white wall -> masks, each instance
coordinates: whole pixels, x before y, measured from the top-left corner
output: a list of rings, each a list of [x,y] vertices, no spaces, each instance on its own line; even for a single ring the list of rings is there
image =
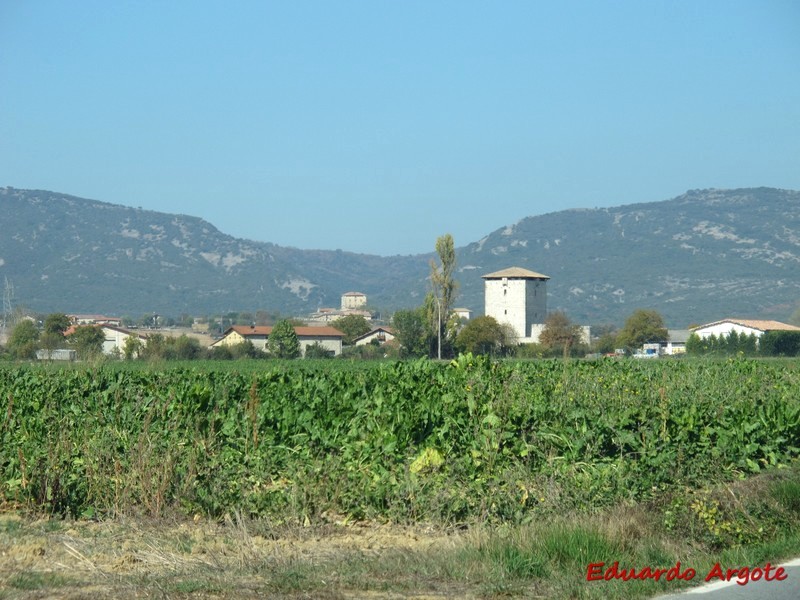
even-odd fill
[[[342,295],[341,300],[341,310],[352,309],[356,309],[366,305],[367,301],[366,295],[361,294],[357,295]]]
[[[730,322],[724,322],[693,330],[700,337],[704,339],[710,337],[713,333],[717,338],[721,335],[726,336],[732,331],[736,331],[740,336],[743,332],[746,335],[754,334],[757,338],[761,336],[763,332],[759,330]]]
[[[114,352],[114,348],[118,348],[120,352],[123,352],[126,339],[132,335],[126,332],[118,331],[114,329],[102,328],[102,330],[105,336],[102,349],[103,353],[108,355]],[[145,342],[143,339],[142,341],[143,345]]]
[[[531,327],[530,337],[520,343],[539,343],[540,336],[545,326],[542,322],[538,324],[533,324]],[[591,345],[591,330],[590,326],[578,326],[580,329],[580,342],[586,345]]]
[[[338,338],[321,336],[319,337],[315,337],[297,336],[300,343],[301,354],[304,356],[308,347],[317,343],[325,349],[334,353],[334,357],[342,353],[342,339]]]
[[[520,340],[526,339],[531,333],[531,326],[545,322],[547,314],[546,303],[546,281],[533,279],[513,278],[485,279],[485,314],[494,318],[500,323],[507,323],[512,327]]]

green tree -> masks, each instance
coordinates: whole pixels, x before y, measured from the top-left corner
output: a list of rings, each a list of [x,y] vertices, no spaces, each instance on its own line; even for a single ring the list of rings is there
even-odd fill
[[[686,353],[690,355],[701,355],[707,353],[707,345],[705,340],[693,331],[689,336],[686,342]]]
[[[593,346],[595,351],[604,354],[613,353],[617,347],[617,338],[615,334],[611,333],[604,333],[594,341]]]
[[[639,309],[634,312],[626,321],[624,326],[617,336],[617,342],[622,346],[629,348],[640,348],[646,343],[666,342],[668,338],[668,331],[665,326],[662,316],[656,310],[649,310]]]
[[[202,357],[203,351],[198,339],[184,335],[174,338],[168,338],[168,349],[167,358],[174,360],[194,360]]]
[[[278,358],[291,359],[299,357],[301,353],[299,341],[293,326],[288,320],[281,320],[275,324],[267,340],[267,349],[271,356]]]
[[[60,313],[53,313],[48,315],[45,319],[43,327],[44,333],[55,333],[63,336],[64,332],[70,327],[71,323],[69,318],[66,314]]]
[[[143,344],[140,338],[135,335],[130,335],[124,341],[122,351],[123,357],[127,360],[131,360],[139,357],[142,352]]]
[[[499,323],[492,316],[480,316],[469,321],[458,334],[455,345],[457,350],[464,353],[469,352],[475,354],[504,355],[508,351],[515,341],[513,337],[513,332],[510,327],[505,327]]]
[[[68,336],[68,342],[76,351],[79,359],[84,360],[96,357],[102,353],[102,349],[105,336],[102,328],[91,325],[77,327],[72,334]]]
[[[408,309],[396,311],[392,319],[392,324],[397,334],[396,338],[400,346],[400,357],[405,358],[427,356],[429,332],[426,325],[426,314],[423,306],[416,309]]]
[[[760,353],[766,356],[782,356],[792,357],[800,355],[800,332],[794,331],[767,331],[760,337],[759,341]]]
[[[552,312],[547,318],[539,338],[539,343],[547,350],[551,352],[560,352],[566,357],[570,355],[570,351],[580,345],[581,341],[581,327],[571,322],[564,312]]]
[[[430,276],[433,302],[427,302],[428,320],[435,337],[442,342],[443,347],[449,344],[445,328],[457,293],[458,283],[454,278],[456,266],[456,258],[452,234],[447,234],[436,239],[435,249],[439,259],[439,265],[432,259],[430,265],[431,272]]]
[[[159,333],[147,335],[147,341],[140,353],[140,357],[150,360],[164,359],[166,356],[166,339],[164,335]]]
[[[234,358],[229,347],[225,346],[215,346],[208,351],[208,358],[211,360],[231,360]]]
[[[251,340],[245,340],[237,344],[232,345],[226,348],[229,354],[229,358],[235,359],[254,358],[263,358],[267,355],[255,347]]]
[[[13,357],[19,359],[30,359],[35,358],[39,337],[39,331],[34,322],[28,319],[24,319],[19,321],[12,331],[7,343],[7,348]]]
[[[345,334],[343,341],[343,345],[352,345],[357,337],[369,332],[372,328],[367,320],[363,316],[357,315],[347,315],[332,322],[331,326]]]
[[[69,317],[65,314],[61,313],[53,313],[48,315],[45,319],[42,333],[39,340],[39,346],[47,352],[49,358],[54,350],[64,347],[66,342],[64,337],[64,333],[71,325]]]
[[[333,358],[333,351],[326,349],[323,345],[318,342],[310,345],[306,348],[304,359],[324,359]]]

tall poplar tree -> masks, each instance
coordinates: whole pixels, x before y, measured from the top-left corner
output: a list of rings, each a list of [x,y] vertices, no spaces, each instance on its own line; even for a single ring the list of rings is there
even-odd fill
[[[435,247],[439,260],[439,265],[432,259],[430,263],[431,273],[432,296],[433,302],[428,302],[428,312],[431,329],[434,333],[434,339],[441,335],[443,346],[447,344],[445,337],[445,327],[449,314],[453,307],[458,288],[458,283],[454,278],[456,266],[456,258],[453,238],[451,234],[447,234],[438,238]]]

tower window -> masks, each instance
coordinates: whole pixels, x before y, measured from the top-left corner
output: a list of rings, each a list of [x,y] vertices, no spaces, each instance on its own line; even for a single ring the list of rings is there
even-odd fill
[[[508,295],[507,294],[507,289],[504,289],[504,296]]]

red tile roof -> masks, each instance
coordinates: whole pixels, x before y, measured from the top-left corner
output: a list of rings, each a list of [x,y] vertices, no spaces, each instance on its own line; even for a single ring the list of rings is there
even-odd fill
[[[517,278],[534,279],[550,279],[549,276],[518,267],[513,267],[481,276],[482,278],[487,279]]]
[[[345,337],[342,332],[332,327],[324,326],[320,327],[306,326],[294,326],[295,333],[299,337]],[[251,335],[263,335],[270,336],[273,326],[256,326],[236,325],[228,329],[225,333],[226,336],[230,331],[234,331],[244,337]]]
[[[765,332],[768,331],[800,331],[800,327],[795,326],[777,321],[771,320],[744,319],[732,318],[728,318],[722,320],[710,323],[697,327],[692,328],[692,331],[725,323],[731,323],[758,330]]]

